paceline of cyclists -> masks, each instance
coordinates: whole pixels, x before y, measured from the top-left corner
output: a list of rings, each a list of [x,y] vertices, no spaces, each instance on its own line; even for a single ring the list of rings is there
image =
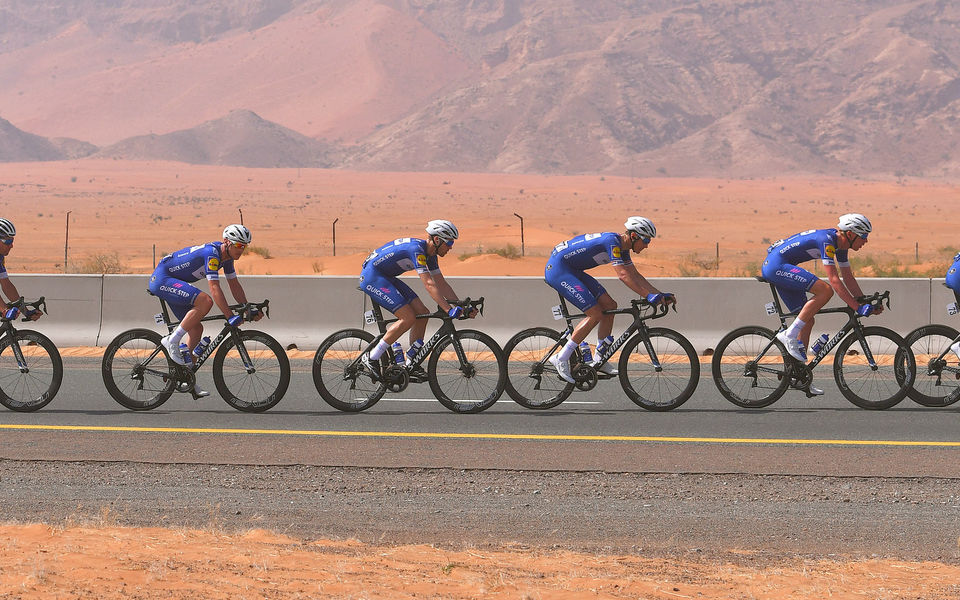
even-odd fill
[[[544,281],[583,315],[547,361],[551,376],[569,384],[579,383],[572,372],[572,361],[596,368],[597,376],[617,376],[617,365],[600,359],[613,342],[615,300],[588,271],[609,263],[622,283],[653,309],[676,308],[676,294],[657,289],[640,273],[631,256],[649,247],[658,234],[654,223],[644,216],[629,216],[620,231],[585,234],[557,243],[545,265]],[[429,298],[451,319],[476,318],[478,309],[464,306],[441,270],[439,261],[449,253],[460,236],[454,223],[440,219],[427,223],[425,239],[409,237],[389,241],[369,254],[360,267],[359,289],[394,316],[380,338],[357,354],[355,363],[374,384],[385,377],[384,369],[395,363],[409,367],[415,377],[426,375],[413,361],[423,347],[427,319],[418,318],[430,312],[417,293],[398,276],[415,270]],[[849,253],[863,249],[873,228],[868,218],[858,213],[841,215],[835,227],[802,231],[771,244],[762,267],[762,279],[772,284],[789,313],[796,317],[771,340],[799,363],[807,362],[807,350],[816,315],[835,294],[860,319],[883,311],[882,303],[864,301],[865,296],[851,268]],[[170,362],[189,368],[210,339],[203,336],[203,322],[215,305],[232,328],[265,315],[249,305],[235,266],[252,240],[252,232],[240,223],[225,227],[220,241],[187,247],[161,258],[148,282],[148,292],[164,301],[179,321],[157,344]],[[10,302],[4,304],[4,321],[11,322],[21,313],[25,320],[37,320],[44,314],[39,308],[26,305],[8,275],[4,261],[13,249],[16,231],[12,222],[0,217],[0,289]],[[960,296],[960,254],[956,256],[945,277],[945,285]],[[244,314],[235,314],[220,284],[221,270],[236,304],[248,306]],[[812,260],[821,260],[826,276],[823,280],[799,265]],[[950,340],[949,352],[960,360],[960,340]],[[194,398],[209,395],[193,382]],[[596,349],[591,349],[587,337],[596,329]],[[808,395],[821,395],[823,391],[807,383]],[[193,285],[205,277],[209,292]],[[407,332],[406,354],[399,339]]]

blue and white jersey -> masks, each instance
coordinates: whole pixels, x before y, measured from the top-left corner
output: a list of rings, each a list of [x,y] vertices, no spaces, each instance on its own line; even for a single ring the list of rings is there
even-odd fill
[[[842,250],[838,248],[837,237],[838,233],[836,229],[823,229],[821,230],[808,230],[794,235],[786,239],[775,242],[768,248],[768,260],[772,259],[780,264],[791,264],[796,265],[803,262],[820,258],[824,265],[835,265],[841,267],[849,267],[848,250]]]
[[[202,245],[189,247],[165,256],[158,265],[155,273],[160,273],[172,278],[189,283],[195,282],[205,277],[208,280],[219,280],[219,271],[222,267],[226,279],[232,279],[237,277],[232,259],[221,260],[220,253],[221,242],[213,242]]]
[[[365,260],[363,264],[364,268],[372,268],[380,274],[389,277],[396,277],[408,271],[415,270],[418,274],[440,272],[437,255],[429,256],[427,252],[427,241],[414,238],[400,238],[386,244],[371,253]]]
[[[8,274],[5,265],[5,257],[0,255],[0,279],[4,279],[8,278]]]
[[[584,271],[600,265],[609,264],[614,266],[632,264],[629,249],[624,251],[621,247],[621,239],[619,234],[610,232],[581,235],[557,245],[552,252],[548,262],[554,265],[563,266],[572,271]]]

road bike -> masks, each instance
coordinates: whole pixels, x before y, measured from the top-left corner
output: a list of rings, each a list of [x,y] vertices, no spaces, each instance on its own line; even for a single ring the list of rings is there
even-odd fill
[[[560,295],[560,304],[552,308],[554,319],[566,321],[566,329],[562,332],[543,327],[535,327],[518,332],[504,345],[504,353],[507,357],[507,374],[506,391],[515,402],[529,409],[548,409],[561,404],[575,390],[590,391],[602,380],[618,377],[625,394],[639,406],[650,411],[667,411],[677,408],[691,397],[699,383],[700,361],[692,345],[680,332],[660,327],[649,327],[646,321],[663,318],[670,310],[666,304],[651,305],[644,299],[632,299],[629,307],[607,310],[603,314],[630,314],[634,321],[609,347],[595,357],[598,362],[586,365],[578,348],[571,359],[571,373],[576,383],[567,383],[548,360],[566,344],[574,328],[574,321],[587,316],[583,314],[570,314],[565,299]],[[618,375],[609,375],[597,369],[612,360],[619,350]]]
[[[893,331],[882,327],[864,327],[856,310],[846,307],[821,309],[817,314],[840,313],[847,315],[848,320],[834,336],[826,341],[807,364],[793,358],[775,335],[787,327],[786,318],[798,316],[799,312],[785,313],[774,285],[761,277],[755,277],[758,281],[769,284],[774,301],[766,305],[767,313],[779,316],[780,328],[776,331],[760,326],[741,327],[725,335],[716,347],[712,362],[712,374],[718,390],[730,402],[745,408],[761,408],[776,402],[791,386],[811,396],[810,386],[813,380],[813,370],[834,348],[833,373],[837,386],[846,399],[860,408],[880,410],[894,406],[906,396],[916,372],[914,358],[903,338]],[[859,304],[890,306],[889,291],[857,298]]]
[[[61,386],[63,375],[62,359],[56,345],[43,334],[32,330],[16,330],[14,323],[18,316],[29,309],[47,311],[44,296],[33,302],[27,302],[21,296],[17,301],[10,303],[0,318],[0,404],[16,412],[31,412],[41,409],[52,401]],[[31,321],[28,317],[22,321]]]
[[[908,334],[905,339],[915,357],[918,372],[908,395],[915,402],[928,407],[943,407],[956,403],[960,398],[960,362],[950,346],[960,340],[960,333],[954,328],[939,324],[930,324],[919,327]],[[960,312],[960,293],[954,292],[956,301],[947,305],[947,314],[951,316]]]
[[[374,302],[372,309],[365,313],[365,324],[376,324],[379,334],[375,335],[362,329],[345,329],[334,333],[322,342],[315,355],[312,368],[314,383],[322,398],[333,407],[344,412],[359,412],[373,407],[387,392],[396,393],[404,391],[412,383],[428,383],[436,399],[446,408],[456,413],[478,413],[492,406],[502,396],[506,371],[503,352],[493,338],[477,330],[457,330],[454,324],[455,319],[440,309],[433,313],[417,315],[417,319],[441,319],[442,325],[417,352],[408,366],[401,355],[398,361],[391,346],[380,359],[381,378],[364,367],[360,356],[375,347],[386,331],[388,325],[398,319],[385,320],[380,306]],[[463,319],[475,309],[482,315],[484,302],[482,297],[477,300],[450,301],[450,305],[463,307]],[[426,371],[421,367],[427,360]]]
[[[195,392],[196,373],[213,354],[212,374],[217,391],[230,406],[244,412],[263,412],[275,406],[284,396],[290,382],[290,364],[284,349],[274,338],[263,332],[232,326],[223,315],[204,317],[202,321],[224,320],[224,327],[192,365],[181,365],[173,361],[161,343],[161,334],[149,329],[131,329],[120,334],[110,342],[104,353],[101,370],[105,386],[112,397],[121,405],[135,411],[151,410],[163,404],[174,392],[191,393],[194,399],[200,398]],[[238,314],[249,314],[252,309],[269,317],[269,299],[262,302],[231,305],[231,310]],[[162,312],[155,316],[155,321],[166,326],[171,333],[180,322],[171,320],[166,302],[159,298]]]

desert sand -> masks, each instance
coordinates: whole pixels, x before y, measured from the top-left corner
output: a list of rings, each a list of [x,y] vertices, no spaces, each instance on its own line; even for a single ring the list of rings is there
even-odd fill
[[[625,216],[640,214],[655,220],[659,236],[635,262],[645,276],[750,276],[757,272],[770,242],[803,230],[833,226],[839,214],[854,211],[870,216],[876,230],[861,253],[859,275],[872,275],[877,267],[940,277],[960,244],[947,208],[955,205],[960,186],[940,181],[867,182],[854,179],[801,179],[725,180],[441,173],[370,173],[307,169],[258,169],[112,161],[61,162],[0,164],[0,213],[15,222],[19,235],[7,264],[10,272],[63,273],[67,211],[70,220],[66,270],[91,272],[105,261],[112,272],[149,273],[156,258],[183,247],[218,239],[224,225],[241,220],[253,230],[254,243],[237,265],[241,274],[356,275],[367,252],[394,238],[422,236],[425,222],[434,218],[449,218],[460,227],[461,239],[440,265],[446,275],[540,276],[552,246],[581,233],[621,230]],[[600,267],[593,274],[613,275],[612,268]]]
[[[830,227],[841,212],[860,211],[872,218],[876,230],[861,255],[860,275],[895,269],[939,278],[960,244],[948,208],[955,205],[959,186],[937,181],[872,182],[847,179],[684,180],[449,173],[362,173],[301,169],[253,169],[176,164],[81,161],[0,165],[0,214],[18,226],[17,244],[6,262],[10,273],[109,272],[149,273],[156,259],[180,247],[217,240],[224,225],[241,220],[253,229],[254,243],[237,265],[241,274],[356,275],[367,252],[396,237],[419,236],[427,219],[449,218],[459,226],[462,237],[440,266],[446,275],[540,276],[551,246],[582,232],[619,231],[626,216],[639,213],[655,220],[660,235],[635,262],[646,276],[746,276],[756,274],[768,243],[804,229]],[[442,598],[687,598],[694,597],[809,598],[950,597],[960,576],[957,565],[887,561],[803,560],[759,566],[522,548],[447,549],[426,546],[378,547],[347,540],[297,540],[262,531],[236,532],[122,528],[100,524],[9,524],[0,528],[0,597],[31,598],[68,597],[259,598],[263,597]],[[521,250],[520,220],[523,216],[523,258],[511,258]],[[64,260],[68,210],[70,243]]]

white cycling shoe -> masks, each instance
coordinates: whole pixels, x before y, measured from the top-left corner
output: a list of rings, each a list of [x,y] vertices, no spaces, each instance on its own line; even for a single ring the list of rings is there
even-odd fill
[[[187,366],[179,347],[179,343],[175,343],[171,341],[171,335],[168,335],[161,338],[160,343],[167,352],[169,359],[180,365]]]
[[[560,378],[570,383],[575,383],[575,379],[572,377],[569,361],[562,361],[557,353],[549,358],[549,362],[555,367]]]
[[[613,363],[609,361],[598,367],[596,365],[595,361],[590,363],[595,368],[597,372],[612,376],[619,374],[617,367]]]
[[[807,359],[805,346],[799,339],[790,337],[786,333],[784,330],[776,334],[776,339],[780,341],[783,344],[790,355],[797,360],[805,363]]]
[[[195,382],[193,390],[198,398],[208,397],[211,394],[209,392],[202,389],[199,384]],[[183,393],[190,392],[189,386],[185,383],[181,383],[178,387],[178,391]]]
[[[959,360],[960,358],[960,341],[953,343],[950,348],[955,354],[958,358]]]

